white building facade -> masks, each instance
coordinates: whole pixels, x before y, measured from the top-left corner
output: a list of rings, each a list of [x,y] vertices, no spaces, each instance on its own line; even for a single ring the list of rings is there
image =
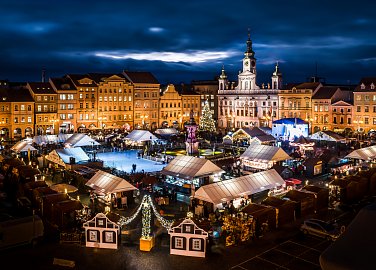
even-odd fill
[[[273,121],[277,119],[278,111],[278,91],[282,86],[282,75],[279,70],[278,62],[273,73],[272,82],[265,87],[264,83],[260,89],[256,81],[257,76],[256,61],[255,54],[252,48],[252,42],[248,33],[247,48],[244,54],[242,72],[239,73],[237,86],[233,83],[229,83],[223,67],[218,81],[219,85],[218,96],[218,128],[222,130],[233,130],[237,128],[257,126],[261,126],[270,127]]]

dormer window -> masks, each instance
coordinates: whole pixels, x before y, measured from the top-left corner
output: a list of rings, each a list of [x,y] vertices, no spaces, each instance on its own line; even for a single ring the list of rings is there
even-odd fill
[[[361,87],[361,89],[364,90],[365,88],[365,86],[362,82]]]
[[[371,86],[370,86],[373,91],[375,88],[375,86],[372,82]]]

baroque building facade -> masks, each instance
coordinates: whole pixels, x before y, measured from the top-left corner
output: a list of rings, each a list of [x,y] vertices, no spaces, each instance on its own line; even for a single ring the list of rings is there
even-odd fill
[[[236,128],[251,127],[255,126],[259,127],[263,126],[270,127],[272,122],[277,119],[278,109],[278,92],[282,84],[282,75],[279,69],[278,62],[272,77],[272,83],[266,86],[259,87],[256,82],[257,78],[257,67],[255,55],[252,46],[252,42],[248,33],[248,39],[246,43],[246,49],[242,63],[242,72],[239,72],[237,85],[229,82],[223,66],[222,72],[218,80],[219,89],[218,92],[218,128],[221,130],[232,130]]]

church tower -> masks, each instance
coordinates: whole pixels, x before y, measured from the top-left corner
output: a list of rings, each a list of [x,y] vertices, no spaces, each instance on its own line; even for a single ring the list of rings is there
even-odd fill
[[[224,66],[222,66],[222,71],[218,81],[219,83],[219,88],[217,89],[222,90],[226,90],[227,88],[228,83],[227,76],[224,69]]]
[[[272,80],[272,89],[281,89],[282,87],[282,74],[279,69],[279,65],[277,61],[275,68],[275,72],[274,70],[273,74],[271,78]]]
[[[255,54],[252,47],[252,42],[250,38],[250,30],[248,30],[248,38],[246,43],[247,47],[247,48],[244,54],[243,63],[243,72],[250,72],[254,74],[256,74],[256,59],[254,56]]]

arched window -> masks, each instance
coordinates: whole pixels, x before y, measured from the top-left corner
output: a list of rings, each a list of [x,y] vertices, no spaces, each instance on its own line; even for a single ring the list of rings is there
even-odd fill
[[[245,84],[245,89],[248,89],[248,81],[246,81]]]

